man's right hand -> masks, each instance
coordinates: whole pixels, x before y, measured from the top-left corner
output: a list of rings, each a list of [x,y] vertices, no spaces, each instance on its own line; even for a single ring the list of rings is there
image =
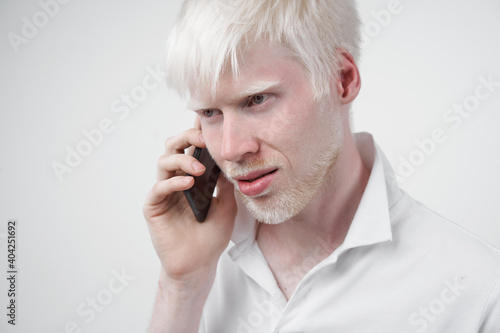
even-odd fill
[[[233,230],[236,211],[233,186],[221,175],[217,184],[218,191],[217,197],[213,198],[206,220],[202,223],[198,223],[182,191],[191,188],[194,183],[193,177],[184,175],[187,173],[198,176],[204,173],[205,167],[189,154],[184,154],[184,150],[189,148],[192,153],[193,146],[204,148],[205,144],[200,129],[193,128],[168,139],[165,144],[165,154],[159,158],[157,182],[153,187],[148,196],[143,208],[144,215],[147,220],[153,244],[162,264],[162,278],[169,288],[198,290],[211,287],[219,257],[228,245]]]

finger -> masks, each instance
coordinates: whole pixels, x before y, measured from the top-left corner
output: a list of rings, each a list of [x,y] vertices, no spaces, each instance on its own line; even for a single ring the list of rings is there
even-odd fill
[[[194,126],[195,129],[199,129],[199,130],[203,129],[201,127],[201,121],[200,116],[196,116]]]
[[[191,146],[196,146],[201,148],[205,148],[205,144],[201,137],[201,130],[193,128],[183,132],[173,137],[168,138],[165,143],[165,152],[167,155],[184,153],[185,149]]]
[[[192,156],[193,156],[195,148],[197,147],[194,146],[189,147],[186,151],[185,149],[185,154]]]
[[[194,127],[195,129],[199,129],[201,131],[200,138],[205,144],[205,141],[203,137],[202,127],[201,124],[201,120],[200,116],[197,116],[195,120]]]
[[[145,206],[152,206],[156,205],[160,203],[169,195],[175,192],[178,192],[186,190],[192,187],[194,183],[193,177],[189,176],[179,176],[160,181],[155,184],[149,194],[145,202]]]
[[[162,180],[174,177],[179,170],[192,175],[199,176],[204,173],[206,167],[195,158],[193,156],[182,154],[176,154],[174,155],[164,155],[158,159],[158,163],[157,180]]]

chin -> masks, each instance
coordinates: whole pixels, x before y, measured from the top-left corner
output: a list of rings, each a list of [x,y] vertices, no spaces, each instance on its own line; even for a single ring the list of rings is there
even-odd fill
[[[291,219],[299,213],[304,208],[314,195],[314,193],[307,194],[296,188],[295,191],[288,192],[286,195],[271,195],[271,194],[259,197],[255,197],[251,198],[242,194],[238,191],[239,198],[251,214],[258,222],[276,225]]]
[[[325,154],[322,160],[318,160],[306,175],[301,178],[285,177],[283,181],[275,185],[269,192],[264,195],[256,197],[249,197],[243,194],[238,190],[237,192],[241,200],[254,218],[258,221],[267,224],[279,224],[291,219],[300,213],[321,191],[327,185],[327,176],[337,161],[338,149],[329,154]]]

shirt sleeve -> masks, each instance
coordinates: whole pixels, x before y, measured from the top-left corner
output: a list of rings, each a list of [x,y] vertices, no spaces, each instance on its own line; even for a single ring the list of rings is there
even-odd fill
[[[496,333],[500,332],[500,280],[498,280],[495,287],[492,292],[484,310],[478,333]]]

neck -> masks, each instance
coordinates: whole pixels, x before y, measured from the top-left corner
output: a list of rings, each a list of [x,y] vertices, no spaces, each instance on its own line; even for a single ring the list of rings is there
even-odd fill
[[[271,255],[280,256],[283,264],[296,264],[307,259],[314,258],[316,263],[323,259],[341,245],[344,240],[353,219],[369,178],[370,171],[363,163],[354,142],[354,139],[350,131],[345,131],[343,147],[335,164],[330,171],[327,180],[317,194],[305,208],[296,216],[289,220],[277,225],[260,224],[256,239],[265,256]]]

